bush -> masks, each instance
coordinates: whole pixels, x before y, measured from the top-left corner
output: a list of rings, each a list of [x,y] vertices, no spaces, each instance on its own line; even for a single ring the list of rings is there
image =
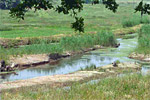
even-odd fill
[[[77,36],[67,37],[62,38],[60,42],[61,46],[67,50],[72,50],[76,51],[74,50],[79,50],[81,49],[93,47],[95,45],[111,46],[114,46],[116,44],[116,40],[113,33],[111,32],[104,31],[100,32],[96,34],[93,35],[89,34]]]
[[[142,21],[140,16],[134,16],[128,19],[123,20],[122,23],[123,27],[130,27],[140,24],[144,24],[142,23],[146,24],[149,24],[150,22],[150,18],[147,16],[143,16]]]
[[[8,56],[7,53],[4,48],[0,47],[0,61],[3,60],[7,61],[8,60]]]
[[[137,51],[140,53],[150,54],[150,24],[146,25],[143,25],[140,31],[139,32],[138,45]]]

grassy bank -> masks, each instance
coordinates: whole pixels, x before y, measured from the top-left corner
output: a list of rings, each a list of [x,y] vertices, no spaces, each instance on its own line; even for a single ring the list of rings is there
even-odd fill
[[[9,58],[7,56],[13,55],[14,56],[26,54],[33,54],[54,53],[65,53],[67,51],[71,51],[69,52],[83,50],[89,48],[94,47],[94,45],[109,46],[114,46],[116,44],[116,40],[114,34],[111,32],[106,31],[102,31],[96,34],[87,34],[68,37],[65,37],[60,40],[61,41],[57,43],[53,43],[49,44],[46,42],[45,42],[38,44],[27,45],[21,46],[17,48],[11,47],[13,48],[2,48],[1,46],[0,52],[5,55],[1,55],[0,58],[1,59],[5,59]]]
[[[77,50],[81,50],[92,47],[95,45],[108,46],[106,47],[111,46],[115,46],[116,42],[116,40],[114,34],[111,32],[106,31],[102,31],[98,33],[93,35],[89,34],[81,35],[79,36],[65,37],[61,39],[60,44],[65,50],[73,51]]]
[[[62,89],[60,88],[54,89],[47,86],[29,87],[31,88],[25,87],[27,88],[16,89],[4,91],[2,91],[2,96],[1,94],[2,100],[124,100],[128,99],[143,100],[148,100],[150,97],[150,92],[149,94],[150,88],[150,83],[149,85],[150,80],[150,76],[143,76],[139,74],[134,74],[136,75],[129,75],[122,77],[117,77],[104,79],[97,83],[89,84],[83,84],[85,85],[77,84],[73,85],[70,89]]]
[[[150,54],[150,24],[146,25],[143,25],[140,31],[139,32],[138,45],[137,50],[136,48],[136,52],[144,54]]]

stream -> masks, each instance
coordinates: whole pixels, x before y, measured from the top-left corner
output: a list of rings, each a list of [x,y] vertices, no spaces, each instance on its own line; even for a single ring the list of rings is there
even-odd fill
[[[117,60],[118,60],[121,62],[135,62],[136,60],[131,59],[127,57],[136,47],[137,45],[137,38],[133,38],[131,39],[117,39],[120,44],[120,47],[118,48],[111,48],[101,49],[85,53],[84,55],[79,55],[67,58],[64,59],[58,62],[58,64],[54,65],[47,64],[45,65],[39,66],[32,68],[21,70],[18,71],[17,74],[18,75],[14,74],[1,75],[0,78],[0,83],[5,82],[19,80],[28,79],[41,76],[45,76],[61,74],[66,74],[80,70],[81,68],[83,69],[87,66],[93,65],[93,64],[97,66],[95,67],[99,67],[110,64]],[[143,75],[150,73],[150,64],[149,66],[147,65],[148,66],[143,66],[141,71]]]

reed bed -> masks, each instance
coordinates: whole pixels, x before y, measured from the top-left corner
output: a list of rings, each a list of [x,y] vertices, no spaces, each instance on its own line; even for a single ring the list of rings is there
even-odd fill
[[[88,34],[76,36],[69,37],[65,37],[61,39],[60,44],[65,50],[73,50],[73,51],[77,50],[81,50],[87,48],[93,47],[95,45],[110,46],[114,46],[116,44],[116,40],[114,34],[112,32],[106,31],[102,31],[100,32],[96,33],[98,34]]]
[[[143,25],[140,31],[139,32],[138,42],[138,46],[136,50],[138,53],[150,54],[150,24],[146,25]]]
[[[11,47],[13,48],[2,48],[2,46],[0,52],[1,54],[0,59],[4,59],[7,58],[8,55],[19,56],[17,55],[30,54],[34,54],[55,53],[62,53],[68,51],[77,51],[82,50],[88,48],[94,47],[94,45],[98,45],[107,46],[114,46],[116,44],[116,40],[114,34],[111,32],[105,31],[101,31],[103,32],[99,32],[96,34],[90,34],[78,35],[69,37],[65,37],[61,39],[58,43],[47,43],[47,41],[39,42],[39,44],[26,45],[20,46],[17,48]],[[7,57],[4,57],[5,56]]]
[[[135,17],[135,15],[130,17],[128,18],[130,19],[124,19],[122,22],[122,26],[125,27],[130,27],[141,24],[149,24],[150,22],[150,17],[148,16],[143,16],[141,19],[141,17],[136,15]]]

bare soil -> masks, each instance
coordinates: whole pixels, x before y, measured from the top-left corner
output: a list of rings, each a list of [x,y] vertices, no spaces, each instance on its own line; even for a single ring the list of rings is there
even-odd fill
[[[129,57],[129,58],[136,59],[141,61],[150,62],[150,55],[146,54],[148,55],[143,54],[139,54],[134,52],[135,53],[130,54]]]
[[[5,89],[9,89],[25,87],[29,86],[42,85],[48,85],[52,87],[59,87],[66,86],[73,83],[78,82],[83,82],[94,79],[99,79],[108,77],[113,76],[115,76],[122,73],[127,72],[131,73],[132,72],[136,72],[140,70],[140,66],[139,64],[131,63],[122,63],[117,65],[119,66],[117,67],[113,67],[113,65],[109,65],[101,67],[91,71],[78,71],[73,73],[61,75],[48,76],[38,77],[30,79],[23,80],[19,80],[11,82],[5,82],[1,84],[0,85],[0,89],[4,90]]]

